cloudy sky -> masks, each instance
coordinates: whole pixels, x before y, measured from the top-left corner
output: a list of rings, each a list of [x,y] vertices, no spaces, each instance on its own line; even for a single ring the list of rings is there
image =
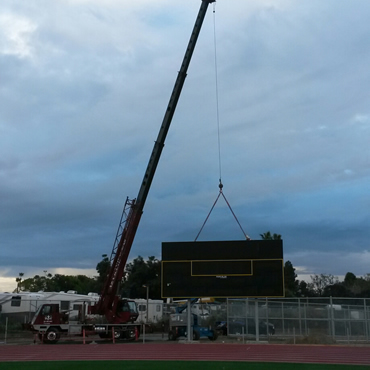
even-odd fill
[[[341,276],[350,271],[359,276],[370,273],[370,164],[369,145],[370,123],[370,2],[366,0],[220,0],[210,6],[206,17],[131,253],[129,258],[155,256],[161,259],[161,241],[193,241],[219,192],[218,183],[221,172],[225,195],[246,233],[255,239],[268,230],[283,236],[285,260],[290,260],[302,276],[319,273]],[[26,0],[1,0],[0,16],[0,291],[13,290],[19,271],[29,278],[46,270],[52,273],[83,273],[92,277],[103,253],[110,254],[125,198],[136,197],[155,140],[200,6],[200,0]],[[198,240],[241,240],[244,235],[221,198]],[[218,105],[216,98],[214,23],[216,31]]]

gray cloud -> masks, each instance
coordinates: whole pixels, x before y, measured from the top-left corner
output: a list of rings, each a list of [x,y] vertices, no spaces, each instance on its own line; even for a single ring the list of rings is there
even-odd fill
[[[1,270],[4,276],[16,276],[21,268],[26,272],[62,267],[94,269],[102,253],[110,253],[125,197],[135,197],[163,116],[200,1],[175,4],[171,2],[88,2],[6,1],[2,3],[0,46],[1,81],[0,98],[0,218]],[[370,251],[368,183],[370,179],[368,150],[369,116],[370,50],[368,46],[370,4],[366,1],[262,1],[256,2],[217,1],[216,15],[222,172],[225,193],[247,233],[254,239],[267,230],[283,234],[285,257],[311,273],[325,272],[342,275],[346,272],[345,255],[351,262],[349,269],[357,275],[368,272],[363,262]],[[218,193],[219,166],[218,159],[212,12],[209,12],[200,36],[158,170],[155,177],[131,256],[160,256],[161,241],[194,239]],[[216,207],[202,234],[203,239],[240,239],[243,235],[223,202]]]

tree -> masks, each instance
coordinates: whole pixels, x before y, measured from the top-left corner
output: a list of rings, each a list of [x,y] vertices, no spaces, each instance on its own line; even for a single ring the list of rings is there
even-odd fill
[[[370,297],[370,281],[366,281],[366,276],[357,278],[352,272],[347,272],[343,282],[336,281],[334,284],[328,285],[324,288],[323,296],[348,297],[352,297],[365,298]]]
[[[326,297],[348,297],[352,296],[351,292],[348,290],[343,282],[337,282],[333,284],[325,286],[324,290],[322,295]]]
[[[308,285],[306,281],[302,280],[298,282],[298,290],[297,295],[303,297],[309,297],[313,295],[312,291],[310,290]]]
[[[314,274],[316,275],[311,275],[311,278],[312,282],[308,284],[308,286],[313,292],[316,296],[324,296],[324,292],[325,288],[336,283],[338,283],[338,278],[330,274]]]
[[[57,274],[53,275],[49,273],[44,275],[36,275],[32,278],[29,278],[22,281],[22,290],[33,292],[43,291],[52,292],[67,291],[72,290],[76,291],[80,294],[87,294],[90,292],[97,292],[97,278],[90,278],[84,275],[77,275],[77,276]]]
[[[295,273],[295,269],[290,261],[286,261],[285,265],[284,266],[284,276],[285,296],[288,297],[293,297],[297,296],[298,290],[298,285],[299,283],[297,279],[297,274]]]
[[[263,241],[264,240],[281,240],[281,235],[279,234],[275,234],[277,233],[272,234],[270,233],[272,232],[268,231],[262,234],[260,234],[260,235]]]
[[[102,255],[102,260],[97,264],[96,269],[98,273],[97,282],[97,292],[99,293],[103,290],[104,284],[109,273],[111,265],[108,256],[105,254]]]
[[[344,279],[344,284],[349,287],[353,286],[356,281],[357,280],[356,275],[351,272],[347,272]]]
[[[365,298],[370,296],[370,285],[369,274],[365,275],[365,277],[361,277],[357,278],[353,273],[347,273],[345,277],[345,279],[344,283],[347,289],[351,292],[352,296],[358,297]]]
[[[16,292],[19,293],[21,289],[22,278],[24,275],[24,273],[22,272],[20,272],[18,278],[17,276],[16,280],[17,285]]]
[[[144,285],[149,287],[149,296],[153,299],[161,299],[160,283],[161,263],[153,256],[149,257],[148,261],[144,261],[143,257],[139,256],[126,265],[124,280],[122,286],[122,295],[132,298],[146,297],[146,288],[142,287]]]
[[[153,256],[149,256],[151,257],[148,257],[147,265],[148,269],[147,279],[147,283],[150,288],[151,293],[151,297],[154,299],[161,299],[161,261],[160,261]]]

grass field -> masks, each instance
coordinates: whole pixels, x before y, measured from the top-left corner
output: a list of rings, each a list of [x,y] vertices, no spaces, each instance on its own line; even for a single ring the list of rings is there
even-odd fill
[[[196,370],[268,370],[347,370],[369,370],[369,366],[311,364],[266,363],[239,362],[205,361],[59,361],[55,362],[43,361],[37,361],[33,362],[0,362],[0,370],[64,370],[66,369],[71,370],[115,370],[119,369],[130,370],[183,370],[187,369]]]

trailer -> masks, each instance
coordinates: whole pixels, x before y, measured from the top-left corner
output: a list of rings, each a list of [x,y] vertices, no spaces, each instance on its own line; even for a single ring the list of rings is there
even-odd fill
[[[134,299],[138,307],[139,315],[137,321],[147,324],[157,324],[163,320],[163,312],[164,304],[163,300],[143,299]]]
[[[61,310],[72,310],[73,307],[77,307],[82,302],[91,302],[91,306],[97,303],[99,299],[99,294],[92,292],[85,295],[79,294],[75,291],[46,292],[40,291],[38,292],[22,292],[14,293],[4,292],[0,293],[0,313],[3,315],[20,322],[26,322],[30,321],[40,306],[46,303],[59,303]]]

